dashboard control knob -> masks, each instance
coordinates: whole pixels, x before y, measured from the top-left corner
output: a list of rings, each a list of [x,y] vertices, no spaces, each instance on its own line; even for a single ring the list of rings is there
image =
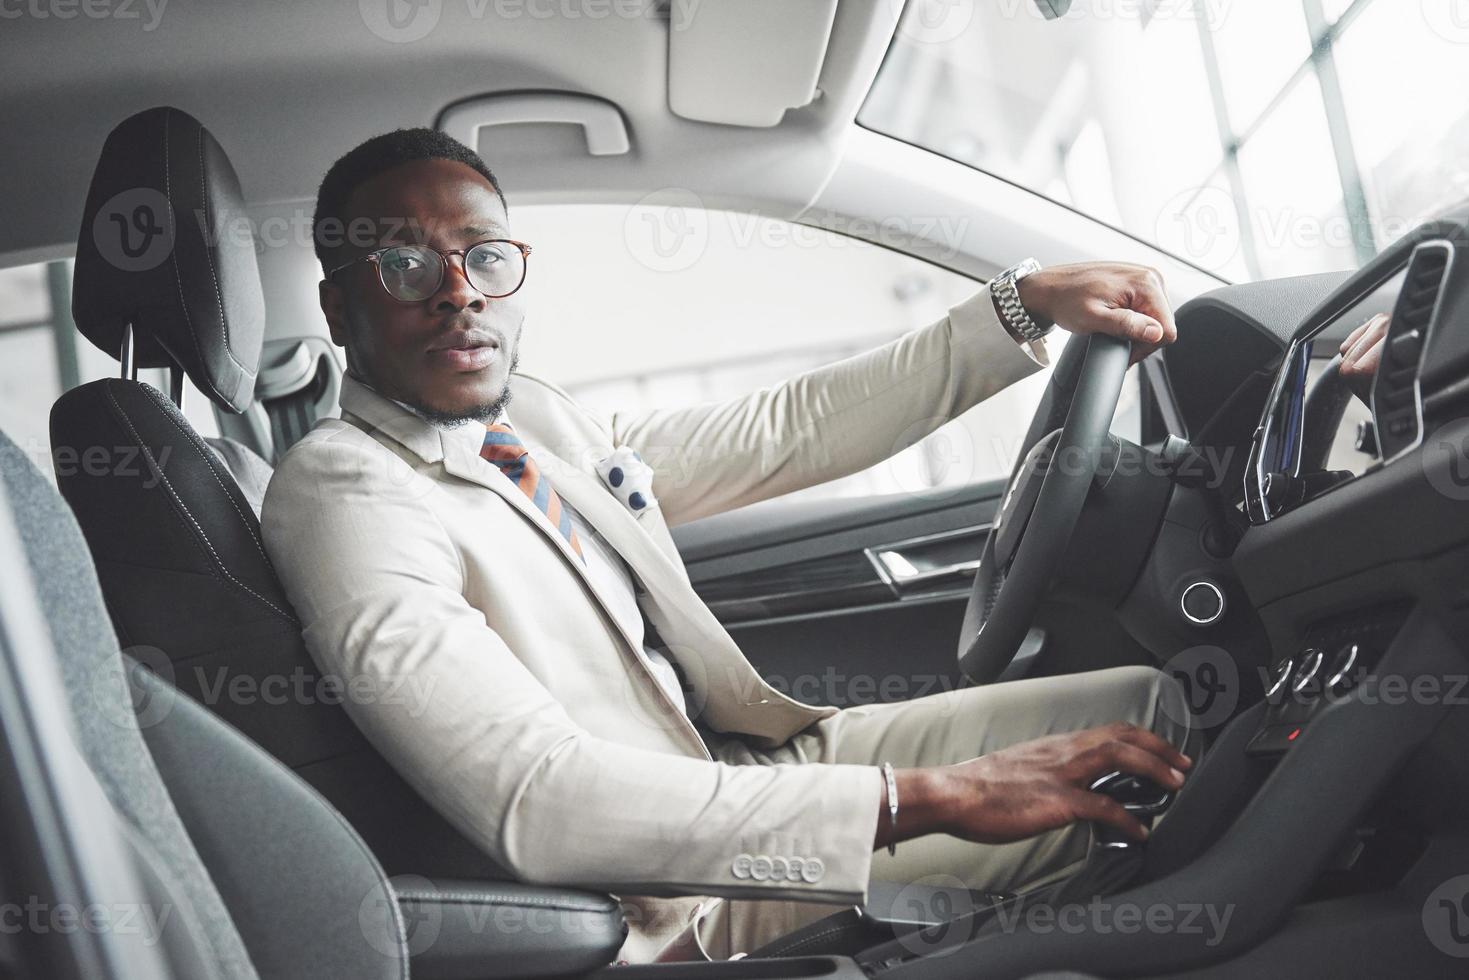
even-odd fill
[[[1269,684],[1266,694],[1267,699],[1271,699],[1281,692],[1292,673],[1295,663],[1293,658],[1287,657],[1272,667]]]
[[[1360,645],[1355,643],[1348,643],[1336,651],[1329,666],[1325,688],[1328,694],[1334,696],[1343,696],[1355,687],[1357,679],[1355,672],[1362,664],[1363,657]]]
[[[1317,648],[1312,648],[1305,651],[1294,673],[1291,684],[1292,692],[1297,695],[1304,693],[1317,677],[1325,657],[1325,652]]]
[[[1354,447],[1357,451],[1374,456],[1379,455],[1379,449],[1375,424],[1372,420],[1368,419],[1357,422]]]
[[[1180,598],[1180,608],[1183,616],[1190,623],[1197,626],[1208,626],[1218,622],[1225,612],[1226,602],[1223,590],[1218,584],[1208,579],[1198,579],[1183,587]]]

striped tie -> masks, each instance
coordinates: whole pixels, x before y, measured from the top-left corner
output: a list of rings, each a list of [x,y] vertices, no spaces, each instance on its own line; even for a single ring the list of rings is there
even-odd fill
[[[510,425],[497,423],[486,425],[487,431],[480,452],[481,457],[494,464],[530,498],[567,540],[572,550],[585,562],[580,543],[569,518],[550,482],[543,478],[538,467]]]

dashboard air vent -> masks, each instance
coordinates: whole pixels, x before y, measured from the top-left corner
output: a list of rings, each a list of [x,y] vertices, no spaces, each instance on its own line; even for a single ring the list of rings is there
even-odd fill
[[[1382,458],[1389,460],[1418,444],[1422,436],[1422,406],[1418,383],[1419,367],[1425,340],[1432,325],[1451,256],[1451,245],[1447,242],[1433,241],[1418,245],[1410,258],[1403,284],[1394,308],[1385,347],[1372,392],[1374,413],[1377,423],[1377,435]]]

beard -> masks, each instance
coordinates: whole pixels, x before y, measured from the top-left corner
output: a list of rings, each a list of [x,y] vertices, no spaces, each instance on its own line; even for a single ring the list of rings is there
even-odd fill
[[[448,412],[430,409],[422,406],[414,406],[423,417],[433,423],[448,427],[454,427],[471,422],[492,423],[505,411],[512,399],[510,383],[518,368],[519,360],[518,343],[512,355],[504,387],[494,399],[456,412]]]
[[[502,415],[511,401],[510,382],[518,369],[519,354],[518,343],[512,354],[505,384],[499,394],[493,399],[465,409],[451,412],[429,408],[409,399],[394,399],[408,406],[421,417],[435,424],[452,428],[471,422],[492,423]],[[347,373],[355,376],[369,387],[384,395],[387,389],[379,383],[375,375],[355,360],[349,348],[347,356]]]

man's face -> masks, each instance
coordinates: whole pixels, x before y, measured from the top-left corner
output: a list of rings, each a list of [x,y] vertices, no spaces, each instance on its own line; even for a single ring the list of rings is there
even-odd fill
[[[322,284],[319,297],[335,343],[346,348],[348,369],[386,396],[412,405],[438,420],[492,419],[504,406],[525,316],[521,292],[499,299],[488,298],[465,279],[461,255],[449,258],[439,289],[424,301],[402,302],[384,290],[372,261],[355,262]],[[346,262],[387,245],[421,243],[443,250],[464,249],[488,238],[510,238],[508,216],[491,184],[472,168],[457,162],[435,159],[401,164],[360,185],[349,198],[345,214],[348,244],[338,262]],[[374,228],[365,242],[359,229]]]

